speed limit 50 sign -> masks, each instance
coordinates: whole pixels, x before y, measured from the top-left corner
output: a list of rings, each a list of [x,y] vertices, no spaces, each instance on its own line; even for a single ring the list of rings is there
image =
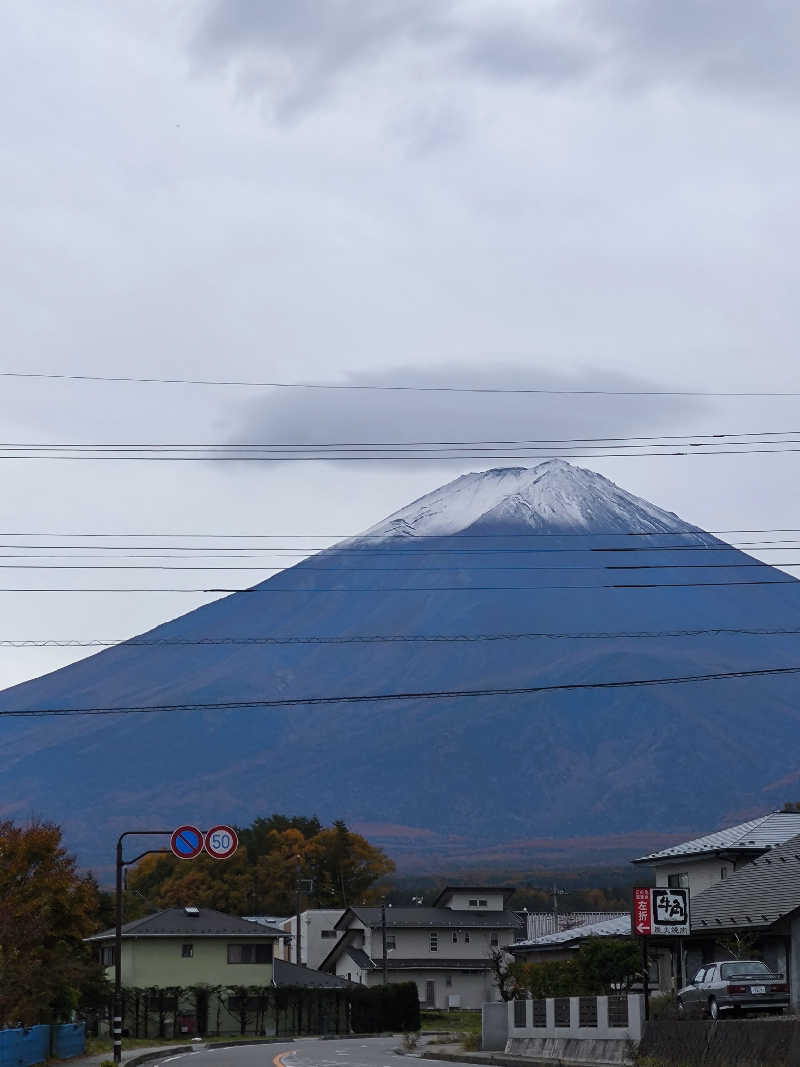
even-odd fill
[[[238,838],[232,827],[224,825],[217,825],[206,831],[204,842],[205,851],[211,856],[218,859],[227,859],[235,853],[238,847]]]

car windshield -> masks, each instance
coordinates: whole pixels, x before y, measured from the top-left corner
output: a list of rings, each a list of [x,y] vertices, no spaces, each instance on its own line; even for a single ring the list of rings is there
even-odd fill
[[[728,978],[740,975],[765,975],[771,973],[768,967],[763,962],[757,961],[743,961],[723,964],[721,968],[721,974],[722,978]]]

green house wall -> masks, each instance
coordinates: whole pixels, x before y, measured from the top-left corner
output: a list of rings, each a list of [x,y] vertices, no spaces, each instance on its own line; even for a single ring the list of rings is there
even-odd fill
[[[122,985],[129,988],[209,986],[262,986],[272,982],[272,964],[230,964],[227,958],[228,944],[273,945],[275,939],[251,937],[236,939],[234,935],[219,938],[181,937],[125,938],[122,943]],[[183,944],[193,944],[193,955],[187,959],[182,956]],[[112,966],[106,969],[106,976],[113,982],[114,970]]]

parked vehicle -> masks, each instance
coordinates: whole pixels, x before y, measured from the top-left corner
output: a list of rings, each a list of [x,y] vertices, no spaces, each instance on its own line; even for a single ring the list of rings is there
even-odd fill
[[[677,997],[678,1010],[683,1015],[708,1015],[715,1020],[723,1013],[747,1011],[783,1011],[789,1004],[788,986],[784,976],[771,971],[764,961],[737,961],[712,962],[701,967],[690,983],[679,990]]]

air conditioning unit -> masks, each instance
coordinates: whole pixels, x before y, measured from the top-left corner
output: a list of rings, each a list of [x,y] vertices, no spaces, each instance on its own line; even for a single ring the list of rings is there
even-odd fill
[[[448,994],[448,1009],[455,1009],[461,1007],[461,995],[455,994]]]

